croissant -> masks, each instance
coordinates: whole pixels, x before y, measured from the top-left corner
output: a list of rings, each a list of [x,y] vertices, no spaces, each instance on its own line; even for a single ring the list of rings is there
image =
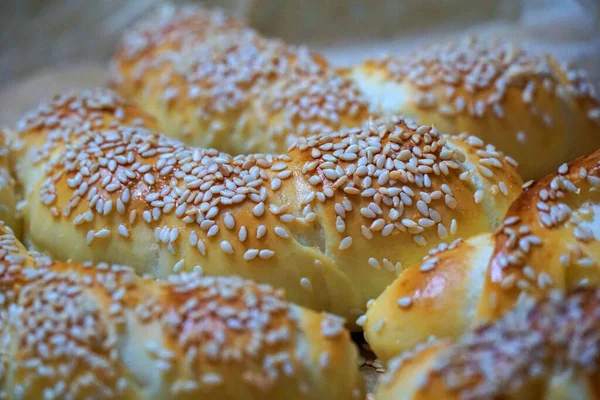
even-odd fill
[[[111,70],[112,85],[124,97],[135,102],[143,109],[156,117],[162,130],[168,135],[193,146],[215,148],[234,155],[257,152],[268,153],[283,152],[299,135],[303,137],[347,127],[358,127],[371,116],[368,103],[351,80],[341,76],[321,57],[301,47],[290,46],[278,40],[264,38],[238,20],[224,16],[219,12],[192,6],[182,7],[165,6],[126,32],[114,57]]]
[[[454,343],[448,340],[433,341],[422,345],[393,359],[375,394],[376,400],[395,399],[466,399],[470,400],[499,398],[508,399],[597,399],[600,392],[600,289],[579,289],[565,296],[555,290],[536,304],[529,299],[494,323],[484,325],[464,335]]]
[[[361,398],[362,382],[356,367],[358,352],[340,318],[327,314],[319,314],[288,303],[280,290],[234,277],[204,277],[198,272],[174,275],[161,282],[137,276],[131,268],[120,265],[83,263],[77,264],[52,261],[48,257],[28,253],[6,226],[0,223],[1,310],[0,315],[0,393],[7,398],[36,399],[168,399],[224,398],[231,399],[304,399],[321,398],[342,399]]]
[[[479,40],[472,36],[462,40],[425,47],[405,57],[387,57],[369,60],[342,72],[353,80],[375,110],[382,114],[404,114],[421,122],[435,125],[440,131],[450,133],[469,132],[496,146],[519,161],[519,171],[525,180],[540,178],[554,170],[559,165],[600,147],[600,99],[593,86],[583,71],[561,64],[548,55],[539,55],[507,42]]]
[[[428,336],[456,338],[472,327],[483,321],[496,319],[514,306],[521,295],[537,298],[547,295],[553,289],[568,291],[580,286],[596,286],[600,284],[600,149],[593,153],[560,166],[557,172],[535,182],[528,182],[523,192],[509,208],[500,228],[494,233],[484,233],[464,240],[458,239],[449,244],[433,249],[423,261],[404,271],[378,298],[371,302],[367,312],[360,320],[364,328],[366,338],[378,357],[385,361],[403,351],[427,340]]]
[[[236,275],[285,289],[290,301],[317,310],[325,310],[353,320],[364,311],[364,302],[380,293],[406,265],[414,264],[427,253],[427,248],[449,238],[472,235],[495,229],[522,186],[512,160],[472,135],[446,136],[430,126],[421,126],[401,118],[370,121],[364,127],[302,138],[284,155],[257,154],[233,156],[216,150],[191,147],[152,131],[155,121],[107,89],[99,89],[61,96],[26,115],[19,124],[14,154],[17,177],[24,191],[25,242],[29,248],[47,252],[56,259],[130,264],[138,273],[163,278],[174,272],[202,270],[208,275]]]

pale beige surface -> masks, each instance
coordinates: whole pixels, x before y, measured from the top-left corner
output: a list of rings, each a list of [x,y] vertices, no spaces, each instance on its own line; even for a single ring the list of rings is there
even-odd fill
[[[106,84],[106,67],[100,63],[92,63],[88,64],[75,64],[63,68],[57,67],[44,69],[26,78],[16,80],[11,82],[0,89],[0,126],[13,126],[25,112],[41,103],[50,99],[56,94],[73,89],[101,86]]]
[[[221,6],[247,18],[252,26],[268,35],[281,37],[295,43],[303,43],[326,50],[336,62],[347,63],[378,55],[383,51],[404,52],[426,42],[470,32],[499,35],[504,38],[525,40],[557,56],[575,60],[591,71],[597,82],[600,77],[600,71],[597,67],[600,54],[600,4],[595,0],[395,0],[305,0],[300,8],[295,0],[190,0],[196,3]],[[33,73],[47,66],[65,66],[85,60],[89,62],[105,61],[109,58],[123,30],[160,3],[185,3],[180,0],[77,1],[73,0],[4,0],[0,17],[0,86]]]

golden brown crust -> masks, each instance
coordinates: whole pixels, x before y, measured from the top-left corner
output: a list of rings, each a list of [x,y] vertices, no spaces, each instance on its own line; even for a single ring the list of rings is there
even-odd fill
[[[600,174],[600,149],[593,153],[579,158],[568,164],[561,165],[557,172],[527,186],[522,194],[509,208],[502,228],[495,235],[495,250],[487,272],[486,282],[478,313],[485,318],[494,318],[512,307],[522,293],[537,297],[545,294],[552,289],[570,290],[580,285],[598,285],[600,281]]]
[[[99,88],[69,92],[55,96],[50,103],[41,105],[27,113],[18,121],[16,129],[18,133],[11,143],[11,155],[13,167],[23,196],[33,188],[24,184],[34,182],[43,176],[45,169],[58,161],[67,144],[75,143],[92,130],[109,130],[119,126],[143,126],[150,129],[155,128],[156,124],[154,118],[137,109],[110,90]]]
[[[102,116],[109,126],[91,126],[58,154],[53,162],[39,159],[34,165],[43,175],[25,183],[29,187],[27,212],[27,243],[60,259],[118,262],[134,266],[139,272],[164,277],[173,272],[203,269],[208,275],[238,275],[285,288],[290,299],[305,306],[355,318],[366,301],[378,295],[405,265],[411,265],[426,254],[426,245],[461,236],[468,236],[494,229],[521,186],[512,160],[473,136],[448,137],[429,127],[398,118],[371,122],[360,128],[300,139],[285,156],[262,155],[232,156],[210,149],[193,148],[138,126],[123,126],[114,116],[116,108],[105,107]],[[26,125],[20,136],[29,154],[48,132],[37,125]],[[68,103],[85,106],[85,100],[73,98]],[[62,106],[49,105],[44,108],[61,112]],[[126,112],[121,119],[131,121]]]
[[[284,152],[296,135],[307,136],[320,132],[358,125],[369,117],[367,102],[353,83],[330,69],[324,59],[304,49],[286,45],[280,41],[263,38],[241,23],[204,10],[192,8],[158,14],[126,34],[113,62],[113,85],[124,96],[137,102],[142,108],[156,116],[162,129],[169,135],[194,146],[211,147],[235,154],[257,152]],[[152,27],[154,18],[158,20],[158,30]]]
[[[391,361],[389,370],[383,378],[376,395],[378,399],[395,399],[399,397],[410,399],[486,399],[495,398],[518,399],[546,399],[563,398],[596,399],[598,394],[598,373],[600,366],[598,355],[600,348],[600,289],[579,289],[566,297],[556,292],[536,304],[529,299],[493,324],[484,325],[465,335],[452,345],[447,342],[435,343],[405,354]]]
[[[514,157],[520,164],[519,170],[525,179],[538,178],[550,172],[559,164],[570,160],[600,146],[600,100],[582,71],[562,66],[548,56],[539,56],[508,43],[488,42],[470,37],[460,41],[442,44],[420,50],[406,57],[391,57],[368,61],[347,72],[372,102],[386,113],[400,113],[414,117],[421,122],[434,124],[441,131],[451,133],[470,132],[495,145],[501,150]]]
[[[281,291],[237,278],[208,278],[196,273],[174,275],[164,282],[138,278],[131,268],[117,265],[84,263],[80,265],[54,262],[47,258],[28,254],[12,234],[0,224],[0,265],[2,269],[1,352],[4,357],[0,376],[4,396],[25,398],[73,398],[124,399],[197,398],[201,396],[237,399],[280,398],[281,393],[291,398],[326,398],[347,399],[361,395],[361,383],[356,367],[357,352],[339,318],[302,309],[286,302]]]
[[[386,363],[393,357],[425,341],[432,336],[455,339],[472,327],[475,314],[473,304],[479,297],[485,281],[486,268],[494,248],[493,234],[486,233],[464,240],[458,239],[451,243],[440,246],[429,254],[420,265],[407,269],[378,297],[369,304],[367,311],[360,321],[364,329],[365,337],[371,348],[382,362]]]
[[[380,359],[384,360],[425,340],[431,335],[453,339],[481,321],[496,319],[512,308],[521,296],[526,295],[535,298],[543,297],[552,290],[569,291],[579,286],[597,286],[600,281],[600,163],[600,150],[560,166],[558,172],[538,181],[525,184],[524,191],[511,205],[500,228],[496,232],[469,238],[463,242],[435,251],[415,266],[405,271],[370,306],[365,316],[361,317],[367,340]]]

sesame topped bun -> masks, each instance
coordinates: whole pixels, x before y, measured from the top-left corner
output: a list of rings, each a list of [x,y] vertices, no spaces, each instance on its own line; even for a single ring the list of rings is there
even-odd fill
[[[135,267],[138,272],[164,278],[174,272],[201,270],[210,275],[237,275],[285,289],[289,298],[298,304],[356,319],[368,299],[377,296],[403,269],[425,256],[428,246],[497,228],[512,199],[520,192],[521,182],[511,159],[472,135],[447,136],[431,127],[400,118],[369,121],[363,127],[301,138],[285,155],[258,154],[233,156],[213,149],[191,147],[153,131],[154,120],[104,88],[63,96],[27,115],[19,124],[21,178],[26,189],[26,241],[30,246],[60,259],[118,262]]]
[[[220,13],[193,7],[175,8],[167,6],[159,9],[147,20],[141,22],[125,34],[113,60],[112,71],[113,87],[125,97],[134,101],[142,108],[155,116],[164,132],[190,145],[215,148],[236,155],[256,152],[267,153],[283,152],[296,138],[360,125],[371,116],[367,102],[353,82],[336,73],[323,58],[303,48],[288,45],[278,40],[264,38],[238,20],[225,17]]]
[[[478,40],[472,36],[463,40],[426,47],[406,57],[388,57],[367,61],[345,72],[356,84],[374,107],[384,114],[405,114],[422,123],[434,124],[440,131],[453,134],[469,132],[496,146],[519,162],[519,171],[525,180],[539,178],[554,170],[557,166],[600,147],[600,99],[582,71],[562,66],[548,55],[539,55],[505,42]]]

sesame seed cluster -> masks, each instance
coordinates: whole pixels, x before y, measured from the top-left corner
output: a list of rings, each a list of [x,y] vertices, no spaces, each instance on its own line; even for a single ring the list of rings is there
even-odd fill
[[[513,308],[522,297],[542,298],[554,290],[569,291],[579,287],[596,287],[600,282],[600,150],[559,167],[556,172],[536,182],[530,181],[523,185],[524,190],[510,206],[500,226],[495,233],[487,233],[470,237],[465,240],[457,239],[449,244],[443,243],[431,249],[424,258],[407,269],[374,300],[367,304],[368,311],[358,319],[357,323],[365,328],[365,336],[380,359],[385,360],[424,341],[431,335],[438,337],[457,338],[470,328],[483,321],[495,320]],[[448,318],[444,323],[422,322],[422,315],[428,315],[433,321]]]
[[[225,17],[220,13],[191,7],[180,10],[166,7],[157,11],[151,18],[126,33],[113,63],[113,84],[125,97],[135,100],[145,109],[156,115],[162,128],[170,135],[195,146],[212,147],[235,154],[255,152],[283,152],[298,134],[305,136],[319,132],[335,130],[343,126],[355,126],[369,117],[367,102],[352,82],[336,73],[322,58],[301,47],[290,46],[278,40],[264,38],[238,20]]]
[[[337,364],[346,357],[356,357],[348,337],[339,318],[326,314],[318,315],[291,305],[285,301],[282,291],[235,277],[204,277],[198,272],[173,275],[166,281],[158,282],[148,278],[139,278],[130,267],[101,263],[70,264],[52,261],[48,257],[28,253],[7,227],[0,224],[0,262],[2,288],[0,318],[1,351],[0,378],[3,396],[26,398],[147,398],[141,394],[148,391],[174,397],[207,394],[222,396],[229,393],[225,382],[233,369],[246,389],[266,394],[283,392],[307,395],[320,393],[306,369],[318,368],[335,376]],[[295,346],[306,331],[304,320],[321,325],[310,344],[319,355],[316,362],[296,352]],[[349,398],[354,387],[346,382],[348,388],[345,398]]]
[[[25,162],[31,162],[36,174],[23,176],[29,207],[26,216],[28,239],[34,246],[58,258],[126,263],[141,272],[164,278],[172,272],[203,271],[212,275],[236,274],[284,287],[293,301],[316,308],[324,308],[344,315],[383,289],[403,267],[426,253],[426,246],[457,236],[459,228],[466,236],[491,229],[521,188],[513,160],[475,137],[466,135],[451,137],[439,133],[436,129],[399,118],[372,121],[359,128],[301,138],[286,155],[256,154],[232,156],[213,149],[194,148],[145,128],[154,121],[103,88],[60,97],[25,117],[18,127]],[[338,279],[344,294],[350,293],[347,303],[333,305],[320,290],[326,279]],[[353,282],[364,282],[364,266],[374,274],[367,293],[357,295]],[[397,245],[401,237],[423,249],[406,255]],[[298,254],[297,265],[285,259],[289,252]],[[73,239],[68,245],[58,239],[63,234]],[[261,275],[260,266],[269,266],[271,274]],[[343,273],[329,278],[329,267]],[[459,216],[466,212],[470,217],[463,221]]]
[[[600,282],[600,275],[597,271],[600,265],[600,150],[567,164],[562,164],[555,173],[537,182],[528,182],[524,187],[524,192],[510,208],[501,228],[496,234],[497,246],[488,271],[488,284],[484,298],[488,302],[489,312],[493,314],[501,313],[512,306],[520,294],[539,296],[554,288],[573,288],[577,286],[596,285]],[[554,267],[548,268],[548,263]]]
[[[419,89],[420,93],[413,99],[419,106],[424,108],[435,107],[443,115],[452,116],[458,113],[465,113],[474,117],[481,117],[489,112],[500,118],[504,117],[503,101],[507,101],[507,89],[511,87],[520,88],[522,104],[533,113],[537,111],[534,102],[536,92],[543,89],[548,93],[567,92],[575,97],[595,101],[598,107],[587,116],[591,118],[600,111],[600,99],[583,70],[563,66],[568,82],[563,83],[549,58],[532,53],[512,44],[498,41],[486,42],[469,37],[459,41],[436,45],[416,52],[407,57],[386,57],[377,61],[381,67],[385,68],[397,82],[407,81]],[[439,85],[446,86],[445,97],[438,96],[435,89]],[[548,114],[541,116],[547,125],[552,125],[552,116]]]
[[[425,47],[407,56],[389,56],[364,62],[347,72],[368,98],[373,108],[386,115],[400,113],[414,118],[419,121],[434,124],[438,129],[451,134],[470,132],[495,145],[501,150],[512,156],[519,162],[521,175],[526,179],[538,179],[553,171],[559,163],[570,161],[600,146],[600,98],[583,70],[561,64],[548,55],[541,54],[498,40],[480,40],[474,37],[468,37],[461,40]]]
[[[508,396],[519,398],[527,397],[532,384],[548,387],[553,382],[552,388],[573,394],[575,382],[582,391],[577,393],[583,397],[586,392],[585,387],[592,389],[597,381],[600,321],[600,290],[580,289],[566,296],[556,292],[537,304],[529,299],[493,324],[486,324],[465,335],[454,344],[434,341],[420,346],[412,352],[408,352],[390,362],[388,371],[382,380],[381,392],[401,393],[405,384],[410,380],[414,391],[411,398],[419,399],[440,398],[486,399]],[[402,378],[402,373],[409,370],[412,378]]]

